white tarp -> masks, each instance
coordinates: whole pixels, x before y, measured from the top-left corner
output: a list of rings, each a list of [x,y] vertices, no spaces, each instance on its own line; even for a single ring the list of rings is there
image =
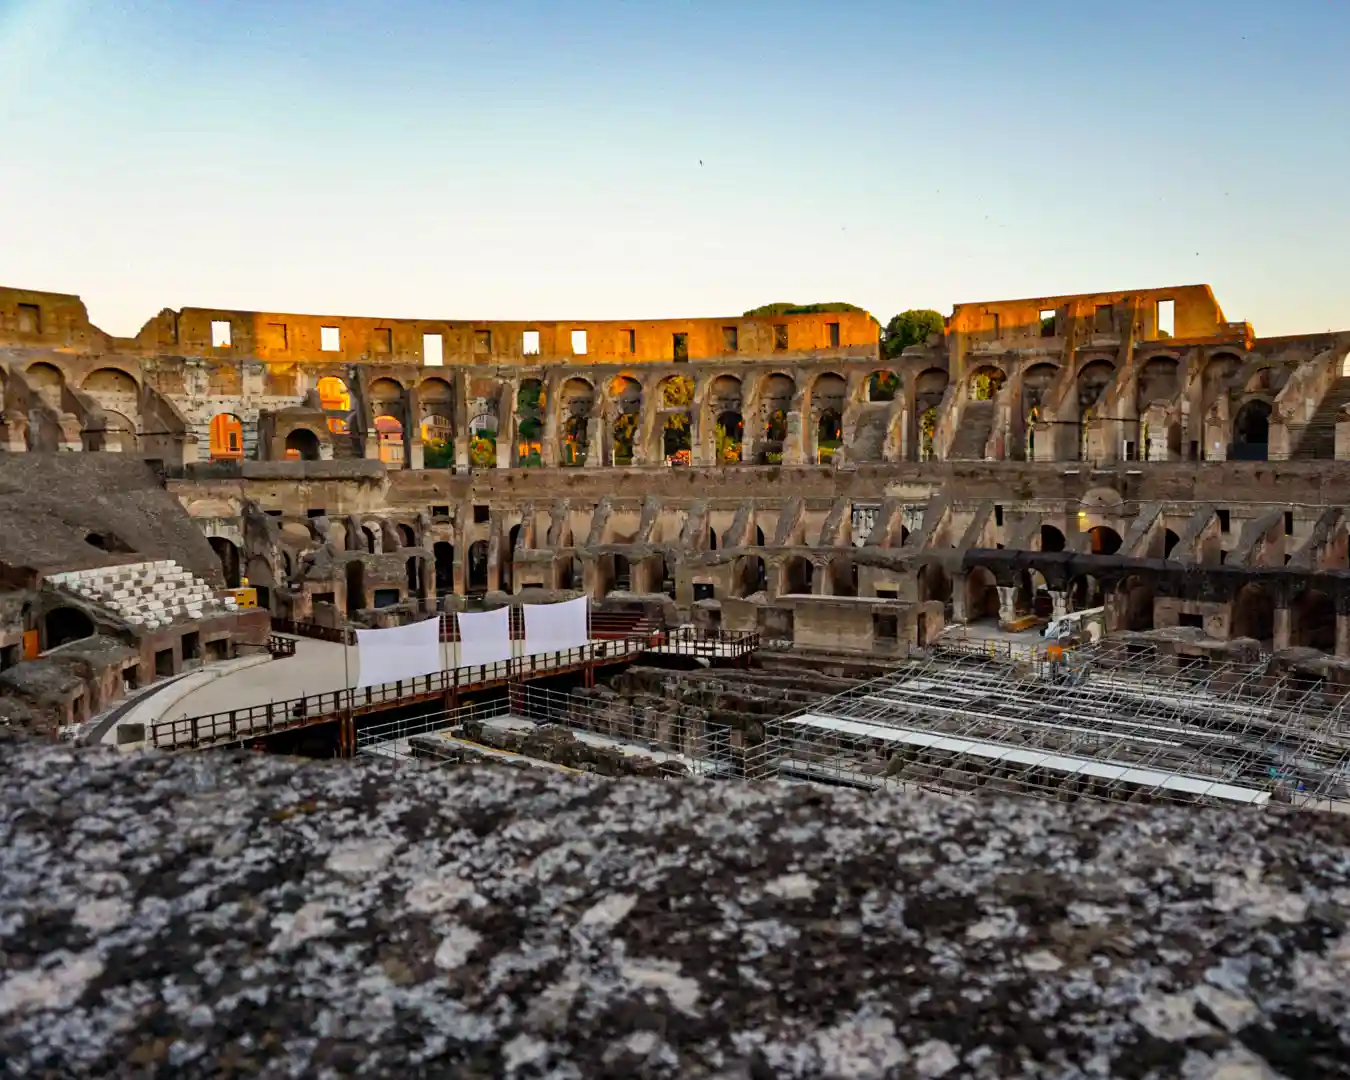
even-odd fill
[[[438,672],[443,668],[440,644],[439,617],[396,627],[356,631],[359,673],[355,686],[359,688],[389,683]]]
[[[574,600],[555,604],[532,604],[522,605],[524,615],[525,637],[524,650],[526,654],[553,653],[585,645],[589,639],[588,626],[588,598],[583,596]]]
[[[475,667],[512,659],[510,635],[510,607],[502,607],[497,609],[480,613],[460,613],[456,614],[459,630],[459,667]]]

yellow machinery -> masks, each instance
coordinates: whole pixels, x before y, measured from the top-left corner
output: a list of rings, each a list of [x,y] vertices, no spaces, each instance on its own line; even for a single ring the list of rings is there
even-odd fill
[[[241,582],[240,587],[226,590],[226,595],[235,599],[240,609],[257,608],[257,589],[249,586],[248,581],[245,577]]]

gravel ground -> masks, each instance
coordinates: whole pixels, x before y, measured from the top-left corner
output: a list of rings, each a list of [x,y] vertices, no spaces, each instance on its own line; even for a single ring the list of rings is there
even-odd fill
[[[312,764],[241,754],[131,755],[14,741],[4,744],[0,804],[0,1075],[32,1077],[943,1077],[1350,1077],[1350,822],[1329,817],[838,794],[800,786],[597,780],[542,771],[482,768],[443,771],[384,761]]]

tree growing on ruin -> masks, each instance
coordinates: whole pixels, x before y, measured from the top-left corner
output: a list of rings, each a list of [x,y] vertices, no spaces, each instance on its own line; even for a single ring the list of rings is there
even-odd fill
[[[943,332],[945,321],[939,312],[929,309],[910,309],[891,318],[882,334],[882,354],[888,358],[898,357],[905,348],[926,342],[930,334]]]
[[[821,313],[836,313],[847,312],[864,313],[864,309],[845,302],[829,302],[800,305],[790,302],[778,302],[764,305],[746,311],[743,317],[757,317]]]

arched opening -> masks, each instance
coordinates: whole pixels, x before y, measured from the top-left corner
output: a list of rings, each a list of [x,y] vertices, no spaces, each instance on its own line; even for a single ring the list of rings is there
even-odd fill
[[[991,366],[982,366],[971,373],[968,384],[968,391],[970,400],[976,402],[992,402],[996,397],[1006,381],[1006,374],[1001,369]]]
[[[231,541],[221,536],[213,536],[208,538],[211,546],[220,562],[223,576],[227,588],[239,588],[241,578],[240,567],[240,555],[239,548]]]
[[[589,381],[579,378],[570,378],[563,385],[559,399],[561,418],[559,429],[559,464],[564,467],[583,466],[586,461],[589,445],[589,428],[588,421],[594,405],[594,388]]]
[[[445,541],[438,541],[433,546],[435,577],[437,595],[445,595],[452,594],[454,590],[454,545]]]
[[[287,435],[285,442],[285,455],[287,459],[315,461],[320,460],[320,444],[317,435],[313,432],[305,428],[296,428]]]
[[[399,538],[400,546],[406,548],[411,548],[417,546],[413,528],[407,524],[396,524],[396,532]]]
[[[852,559],[844,558],[835,558],[828,564],[829,582],[831,594],[835,596],[846,597],[856,597],[858,593],[858,568]]]
[[[1040,551],[1045,552],[1061,552],[1065,550],[1066,544],[1064,533],[1054,525],[1042,524],[1040,528]]]
[[[585,591],[584,565],[580,557],[572,556],[566,564],[561,587],[570,591]]]
[[[1275,602],[1262,586],[1256,583],[1249,583],[1241,587],[1234,599],[1231,638],[1250,638],[1256,640],[1268,651],[1273,645],[1275,617]]]
[[[836,409],[827,409],[820,414],[817,427],[817,464],[828,464],[842,444],[842,417]]]
[[[965,586],[966,614],[966,623],[971,624],[993,621],[997,622],[999,618],[1000,602],[997,583],[991,571],[984,567],[975,567],[967,572]]]
[[[754,531],[755,537],[755,545],[761,548],[765,546],[765,535],[763,529],[756,524]]]
[[[1179,537],[1172,529],[1166,529],[1164,536],[1164,542],[1163,555],[1164,559],[1168,559],[1179,542]]]
[[[284,573],[283,584],[287,583],[292,579],[294,571],[293,557],[290,551],[283,548],[280,551]]]
[[[747,597],[759,592],[767,591],[767,576],[764,560],[758,556],[746,556],[739,561],[738,574],[738,596]]]
[[[536,378],[528,378],[521,381],[517,394],[516,424],[517,434],[515,450],[516,464],[522,467],[537,467],[542,465],[544,419],[547,395],[543,382]]]
[[[1019,616],[1049,617],[1053,612],[1053,601],[1049,593],[1046,580],[1040,572],[1034,569],[1028,568],[1020,571],[1017,575],[1014,593],[1014,612]]]
[[[367,553],[371,554],[375,554],[379,553],[379,545],[376,532],[372,527],[367,525],[361,527]]]
[[[242,459],[244,455],[243,438],[243,425],[238,417],[229,413],[221,413],[212,418],[209,428],[209,451],[211,460],[223,460]]]
[[[1121,622],[1125,630],[1139,632],[1155,629],[1154,604],[1155,595],[1153,586],[1141,577],[1131,575],[1121,585],[1118,592],[1120,607]]]
[[[1272,410],[1269,403],[1261,399],[1252,399],[1242,406],[1234,420],[1232,456],[1235,460],[1262,461],[1268,459],[1269,423]]]
[[[796,391],[795,381],[785,374],[776,373],[769,376],[762,385],[760,396],[760,406],[762,421],[762,439],[759,457],[761,464],[781,464],[787,432],[787,414],[791,410]]]
[[[1104,594],[1100,582],[1092,575],[1079,575],[1070,581],[1067,599],[1068,611],[1075,612],[1102,607],[1104,603]]]
[[[894,400],[901,384],[900,378],[895,372],[887,370],[873,371],[867,378],[866,383],[867,401],[872,402],[889,402]]]
[[[82,387],[86,392],[95,395],[118,395],[135,399],[139,393],[139,388],[135,378],[120,369],[106,367],[97,369],[89,374],[83,382]]]
[[[612,404],[611,439],[612,462],[619,466],[632,464],[634,456],[634,444],[642,406],[642,386],[632,377],[620,375],[613,378],[609,383],[608,394]]]
[[[375,417],[374,424],[378,445],[379,460],[386,465],[402,466],[404,459],[403,425],[393,415],[383,414]]]
[[[718,539],[715,530],[709,525],[707,536],[708,534],[708,551],[716,551],[718,548]]]
[[[134,453],[138,447],[138,438],[136,424],[125,415],[111,409],[103,409],[103,425],[104,448],[111,452]]]
[[[1095,555],[1111,555],[1117,553],[1122,543],[1120,535],[1112,528],[1105,526],[1096,526],[1089,530],[1090,548],[1091,553]]]
[[[617,591],[631,591],[632,581],[631,563],[627,557],[621,554],[615,553],[612,557],[612,588]]]
[[[688,416],[668,416],[663,423],[662,452],[668,464],[675,465],[691,465],[691,446]]]
[[[1020,450],[1022,458],[1029,461],[1035,460],[1036,424],[1041,421],[1041,409],[1046,395],[1057,378],[1060,370],[1058,365],[1047,363],[1037,363],[1023,373],[1021,391],[1021,418],[1023,427],[1021,443],[1014,447],[1014,451]]]
[[[467,590],[469,594],[476,594],[480,595],[486,592],[488,587],[488,541],[479,539],[470,545],[468,556]]]
[[[1090,457],[1088,441],[1092,424],[1096,417],[1096,407],[1102,395],[1115,377],[1115,366],[1103,358],[1086,363],[1079,371],[1076,382],[1077,398],[1079,409],[1079,460],[1086,460]]]
[[[504,554],[501,560],[500,574],[502,590],[509,593],[514,591],[514,559],[518,547],[521,530],[521,524],[517,523],[510,528],[507,535]]]
[[[82,611],[72,607],[58,607],[48,612],[44,619],[44,632],[45,648],[51,649],[69,642],[90,637],[95,633],[94,622]]]
[[[942,566],[936,563],[926,563],[917,571],[917,591],[920,602],[940,602],[945,606],[950,605],[952,598],[952,584],[950,578]]]
[[[688,465],[692,463],[691,433],[692,424],[691,409],[695,388],[692,378],[682,375],[665,378],[660,384],[658,390],[659,409],[662,422],[662,453],[667,464],[676,465]]]
[[[349,389],[343,380],[335,376],[325,376],[318,380],[317,386],[320,408],[329,415],[326,422],[329,432],[336,435],[348,435],[351,412],[351,398]]]
[[[421,559],[416,557],[407,558],[405,565],[407,589],[409,597],[416,597],[421,595],[422,576],[421,569]]]
[[[717,415],[714,431],[716,460],[718,464],[728,464],[739,463],[742,459],[743,437],[743,418],[741,412],[727,410]]]
[[[1291,628],[1291,645],[1314,649],[1333,654],[1336,650],[1336,613],[1334,600],[1327,594],[1317,590],[1306,590],[1295,598],[1290,610]]]
[[[365,581],[365,569],[364,564],[359,558],[347,562],[345,570],[347,613],[351,614],[366,608],[368,604]]]
[[[791,556],[784,562],[783,580],[784,584],[783,595],[809,595],[812,591],[814,568],[810,560],[802,556]]]
[[[484,399],[475,399],[476,408],[469,425],[469,458],[471,466],[475,468],[491,468],[497,465],[498,421],[495,408],[492,404]]]
[[[115,534],[110,532],[104,533],[89,532],[85,537],[85,542],[91,546],[110,553],[132,553],[133,549]]]
[[[64,375],[57,366],[44,362],[37,362],[30,365],[25,371],[25,378],[32,390],[41,398],[44,403],[60,411],[62,407],[62,396],[64,384]]]

